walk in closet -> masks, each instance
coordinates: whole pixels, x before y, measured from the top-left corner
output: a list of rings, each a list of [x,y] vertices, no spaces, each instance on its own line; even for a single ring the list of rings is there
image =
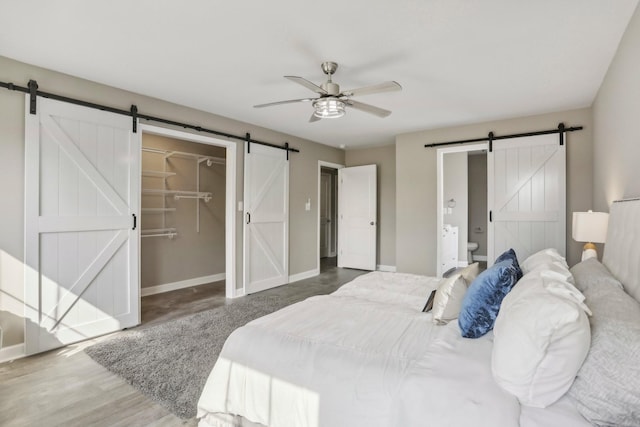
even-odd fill
[[[152,295],[156,304],[164,295],[169,300],[175,299],[179,290],[202,285],[220,287],[224,296],[225,258],[225,148],[179,140],[159,135],[143,134],[141,160],[142,164],[141,191],[141,293],[143,297]],[[142,305],[144,323],[145,302],[143,298]],[[197,293],[194,287],[190,293]]]

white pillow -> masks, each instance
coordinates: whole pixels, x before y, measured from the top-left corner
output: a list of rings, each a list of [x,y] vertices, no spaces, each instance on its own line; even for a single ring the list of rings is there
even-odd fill
[[[568,266],[564,257],[554,248],[548,248],[537,252],[531,255],[519,264],[524,274],[526,274],[542,264],[556,261],[557,262],[561,263],[564,267],[568,269]]]
[[[492,354],[492,370],[494,379],[499,386],[516,396],[523,405],[543,408],[554,403],[565,394],[572,384],[589,350],[591,337],[589,322],[582,302],[577,301],[581,298],[574,294],[574,290],[579,293],[571,284],[553,279],[546,279],[539,275],[524,276],[503,300],[494,328],[494,342]],[[561,291],[552,293],[551,289]]]
[[[569,269],[565,263],[556,260],[552,261],[540,262],[532,269],[525,274],[530,275],[538,275],[549,279],[553,278],[559,281],[565,281],[573,285],[575,281]]]
[[[469,285],[479,274],[479,263],[473,263],[460,271],[441,281],[436,291],[434,298],[432,313],[433,315],[433,322],[437,324],[445,324],[457,318],[460,312],[462,301]]]

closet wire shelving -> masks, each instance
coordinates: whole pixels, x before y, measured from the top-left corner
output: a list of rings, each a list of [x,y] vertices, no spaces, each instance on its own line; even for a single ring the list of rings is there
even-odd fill
[[[142,189],[142,195],[154,195],[163,197],[163,208],[141,208],[142,214],[163,214],[162,223],[162,228],[146,229],[141,229],[141,237],[168,237],[172,239],[178,235],[176,227],[166,227],[166,213],[176,212],[176,208],[170,208],[166,207],[166,196],[172,196],[177,201],[181,199],[194,199],[197,201],[196,208],[196,231],[200,233],[200,206],[199,199],[207,203],[211,201],[213,193],[200,191],[200,165],[205,164],[210,167],[214,164],[225,164],[225,159],[221,158],[185,152],[159,149],[148,147],[143,147],[142,151],[163,156],[163,171],[151,170],[142,170],[142,177],[159,178],[163,179],[163,189]],[[167,179],[177,174],[167,170],[167,160],[172,157],[194,159],[196,162],[196,191],[167,189]]]

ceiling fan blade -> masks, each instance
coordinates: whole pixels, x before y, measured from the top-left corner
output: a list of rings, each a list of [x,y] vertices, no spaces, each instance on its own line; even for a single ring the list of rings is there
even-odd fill
[[[319,86],[301,77],[295,76],[283,76],[286,78],[307,88],[317,93],[325,95],[329,93],[328,92]]]
[[[315,100],[315,98],[306,98],[302,99],[298,99],[281,101],[262,104],[256,105],[254,105],[254,108],[260,108],[277,105],[278,105],[301,102],[309,102]]]
[[[316,116],[315,113],[313,113],[310,118],[309,121],[310,123],[319,121],[320,119],[321,121],[321,118]]]
[[[350,99],[344,101],[347,105],[358,110],[372,114],[382,118],[389,116],[391,113],[391,111],[387,110],[368,104],[356,101]]]
[[[397,91],[402,90],[402,86],[398,83],[394,81],[388,81],[382,83],[370,86],[355,89],[344,91],[341,93],[345,96],[359,96],[391,91]]]

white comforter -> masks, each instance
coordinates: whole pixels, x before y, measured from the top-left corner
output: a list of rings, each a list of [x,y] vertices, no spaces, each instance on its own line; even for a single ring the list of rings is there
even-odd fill
[[[221,413],[242,415],[245,419],[271,427],[373,426],[518,426],[521,412],[518,401],[494,384],[490,368],[492,333],[475,340],[461,338],[456,321],[444,326],[433,325],[431,315],[420,312],[428,295],[437,285],[437,279],[407,274],[374,272],[358,278],[330,295],[313,297],[256,320],[237,330],[229,337],[208,379],[198,404],[198,415],[203,425],[227,426]]]

